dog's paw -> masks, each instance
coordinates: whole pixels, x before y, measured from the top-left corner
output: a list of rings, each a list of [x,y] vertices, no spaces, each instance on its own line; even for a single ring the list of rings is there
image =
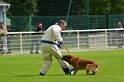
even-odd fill
[[[72,75],[74,75],[74,73],[72,72],[69,73]]]

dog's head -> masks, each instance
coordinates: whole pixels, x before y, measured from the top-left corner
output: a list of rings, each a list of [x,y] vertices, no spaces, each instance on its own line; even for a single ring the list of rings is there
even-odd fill
[[[64,60],[68,62],[69,62],[70,58],[71,60],[71,55],[64,55],[62,59],[63,60]]]

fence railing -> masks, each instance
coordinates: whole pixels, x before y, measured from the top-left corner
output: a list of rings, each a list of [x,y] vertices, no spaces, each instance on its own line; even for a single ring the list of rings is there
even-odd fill
[[[101,50],[118,49],[123,49],[124,35],[123,28],[119,29],[99,29],[83,30],[66,30],[62,31],[62,36],[64,40],[64,43],[69,50],[72,51],[84,51],[97,50]],[[32,33],[36,33],[34,32],[8,32],[9,36],[5,36],[4,47],[5,52],[9,52],[8,51],[10,47],[11,46],[11,54],[30,54],[30,50],[32,42]],[[44,34],[37,35],[38,37],[39,42],[40,44],[40,40],[43,35]],[[64,51],[66,50],[62,48],[61,50]],[[34,53],[35,51],[35,46],[34,48]],[[119,30],[122,30],[120,33]],[[8,42],[8,41],[12,41],[9,43]],[[38,51],[41,53],[41,50]],[[9,46],[7,45],[11,45]]]

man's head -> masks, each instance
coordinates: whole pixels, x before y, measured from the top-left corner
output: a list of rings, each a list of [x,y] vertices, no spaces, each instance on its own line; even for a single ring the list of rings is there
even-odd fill
[[[41,28],[42,27],[42,23],[39,23],[38,26],[39,27]]]
[[[10,25],[7,25],[7,30],[10,30],[11,29]]]
[[[0,27],[3,28],[4,27],[4,23],[2,22],[0,22]]]
[[[61,20],[58,22],[62,30],[64,30],[66,28],[67,24],[64,20]]]
[[[118,22],[118,26],[122,26],[122,22]]]

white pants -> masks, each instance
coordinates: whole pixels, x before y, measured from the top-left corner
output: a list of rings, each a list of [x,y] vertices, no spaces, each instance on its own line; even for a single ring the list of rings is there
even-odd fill
[[[44,43],[42,43],[41,46],[42,53],[43,57],[43,61],[44,60],[42,65],[41,72],[44,74],[46,74],[49,69],[51,65],[53,60],[52,56],[54,56],[57,60],[60,66],[63,67],[67,67],[69,64],[63,60],[62,59],[62,55],[60,49],[55,45]]]

